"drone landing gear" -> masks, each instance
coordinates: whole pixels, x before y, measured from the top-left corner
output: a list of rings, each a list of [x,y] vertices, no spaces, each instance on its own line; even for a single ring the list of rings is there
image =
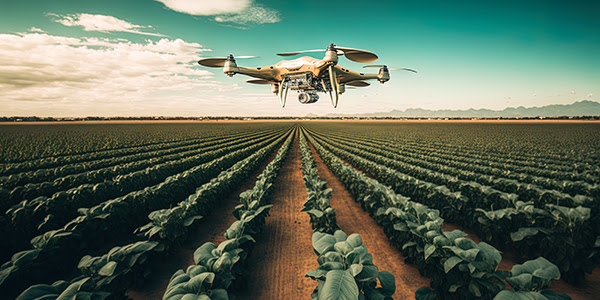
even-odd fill
[[[335,71],[332,64],[332,66],[329,66],[329,77],[331,85],[331,88],[332,89],[328,90],[331,101],[334,108],[336,108],[338,104],[340,91],[340,87],[337,76],[336,77]]]
[[[280,84],[279,87],[279,92],[278,92],[280,100],[280,104],[282,105],[282,108],[284,108],[286,103],[287,96],[289,88],[289,86],[285,84],[285,77]]]

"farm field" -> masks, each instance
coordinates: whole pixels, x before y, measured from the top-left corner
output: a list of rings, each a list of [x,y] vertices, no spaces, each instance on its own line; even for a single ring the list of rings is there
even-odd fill
[[[352,122],[346,121],[258,122],[202,122],[192,123],[0,125],[0,261],[0,295],[13,299],[164,299],[360,299],[456,299],[598,299],[600,287],[600,123],[388,122]]]

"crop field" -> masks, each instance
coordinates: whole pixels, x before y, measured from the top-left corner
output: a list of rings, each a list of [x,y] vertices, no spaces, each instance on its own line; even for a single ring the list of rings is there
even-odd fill
[[[255,121],[245,122],[138,123],[116,124],[0,124],[0,299],[162,299],[167,300],[218,299],[600,299],[600,123],[472,122]]]

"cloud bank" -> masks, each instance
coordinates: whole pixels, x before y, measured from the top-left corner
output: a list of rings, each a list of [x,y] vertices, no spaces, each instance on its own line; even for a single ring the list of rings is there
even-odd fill
[[[161,34],[140,31],[143,29],[151,28],[151,26],[144,26],[136,25],[112,16],[94,14],[80,13],[75,14],[62,15],[52,14],[47,14],[52,17],[54,21],[63,25],[72,27],[77,26],[82,26],[84,31],[115,32],[123,32],[154,36],[165,36]]]
[[[280,13],[276,10],[256,4],[251,0],[221,0],[217,1],[207,0],[190,1],[184,0],[154,0],[163,3],[166,7],[175,11],[192,15],[203,16],[215,16],[214,20],[221,23],[232,23],[246,26],[252,24],[257,24],[276,23],[281,21]]]
[[[210,51],[199,44],[178,39],[164,39],[135,43],[122,39],[90,38],[76,38],[31,32],[18,34],[0,34],[0,98],[4,115],[136,115],[168,113],[179,114],[174,109],[180,106],[181,110],[200,115],[199,111],[190,110],[199,97],[193,97],[195,91],[201,90],[205,93],[229,91],[239,88],[234,85],[227,85],[214,80],[213,73],[197,67],[196,61],[203,52]]]

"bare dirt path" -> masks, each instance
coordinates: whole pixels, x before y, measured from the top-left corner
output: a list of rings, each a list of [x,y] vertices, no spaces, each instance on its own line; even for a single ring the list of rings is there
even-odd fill
[[[364,244],[372,255],[374,264],[379,267],[380,271],[385,270],[393,274],[396,280],[396,291],[394,295],[394,299],[414,299],[415,292],[418,288],[430,285],[430,279],[420,275],[416,266],[404,263],[404,258],[399,250],[392,245],[383,230],[369,214],[363,210],[358,202],[354,201],[353,197],[343,184],[327,167],[322,160],[316,153],[312,145],[310,145],[317,165],[319,175],[322,179],[327,181],[327,186],[333,189],[332,198],[330,203],[336,212],[336,219],[338,226],[348,234],[355,233],[360,234]]]
[[[239,194],[254,187],[257,178],[262,172],[268,163],[272,161],[276,154],[279,148],[276,148],[257,170],[242,183],[239,187],[232,191],[229,196],[218,203],[213,209],[210,214],[201,220],[196,230],[184,244],[177,248],[172,250],[165,258],[157,263],[150,276],[144,281],[142,285],[133,287],[126,292],[126,296],[134,300],[144,300],[161,299],[171,277],[177,270],[181,269],[186,270],[189,265],[195,264],[193,260],[193,254],[196,249],[206,242],[212,242],[217,244],[225,240],[224,234],[231,224],[237,220],[232,214],[238,202]]]
[[[271,202],[274,206],[270,211],[270,216],[266,218],[266,225],[264,231],[258,236],[256,246],[249,261],[248,267],[252,274],[249,279],[247,290],[239,293],[236,299],[310,299],[310,295],[316,286],[316,282],[305,276],[307,271],[318,268],[317,257],[313,251],[311,242],[312,230],[309,217],[306,213],[301,211],[307,195],[302,177],[301,162],[297,131],[287,157],[274,184],[275,186]]]

